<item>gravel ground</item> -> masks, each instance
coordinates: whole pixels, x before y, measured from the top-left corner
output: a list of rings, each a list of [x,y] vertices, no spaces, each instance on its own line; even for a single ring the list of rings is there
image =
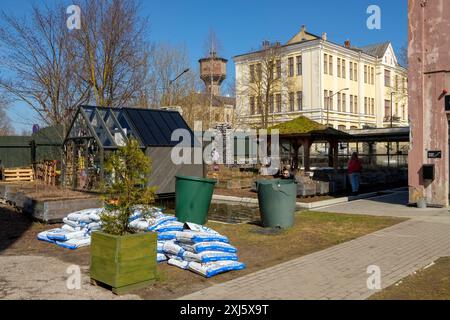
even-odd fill
[[[74,273],[69,269],[72,265],[55,258],[38,256],[0,256],[0,270],[2,270],[0,277],[0,299],[14,300],[33,299],[78,300],[83,300],[140,299],[135,295],[127,295],[117,296],[107,290],[93,286],[89,283],[88,266],[80,266],[81,276],[80,289],[69,289],[75,282],[73,281]]]

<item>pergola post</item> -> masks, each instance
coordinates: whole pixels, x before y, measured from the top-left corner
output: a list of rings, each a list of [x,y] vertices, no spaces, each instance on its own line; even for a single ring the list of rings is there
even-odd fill
[[[333,167],[334,169],[338,169],[338,141],[333,139],[328,141],[329,145],[328,153],[329,155],[329,167]]]
[[[312,143],[312,142],[310,139],[306,138],[304,139],[302,139],[301,143],[303,147],[304,164],[305,170],[306,171],[310,171],[310,150]]]
[[[291,143],[293,150],[294,148],[293,157],[293,168],[291,169],[298,169],[299,167],[299,142],[296,140],[292,140],[292,143]]]

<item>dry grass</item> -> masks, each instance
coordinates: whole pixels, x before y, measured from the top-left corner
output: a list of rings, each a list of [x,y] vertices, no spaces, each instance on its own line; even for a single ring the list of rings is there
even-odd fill
[[[438,260],[431,266],[405,278],[396,284],[392,285],[370,297],[371,300],[450,300],[450,257],[445,257]]]
[[[283,262],[348,241],[372,232],[391,226],[405,220],[396,218],[337,214],[305,211],[296,215],[295,224],[293,228],[283,231],[267,230],[257,225],[245,224],[233,225],[209,222],[208,226],[229,237],[231,243],[238,248],[239,260],[246,264],[247,268],[241,271],[222,274],[211,279],[207,279],[187,271],[163,264],[159,264],[160,282],[151,287],[135,292],[144,298],[149,299],[171,299],[200,290],[214,284],[234,279]]]

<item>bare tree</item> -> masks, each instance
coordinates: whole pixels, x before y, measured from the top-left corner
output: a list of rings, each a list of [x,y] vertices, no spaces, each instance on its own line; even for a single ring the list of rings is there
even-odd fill
[[[247,98],[249,101],[250,115],[260,115],[259,128],[268,128],[271,115],[275,112],[275,104],[281,109],[280,101],[282,101],[283,90],[287,85],[285,73],[282,67],[282,60],[281,47],[278,43],[274,44],[269,44],[268,42],[264,42],[262,49],[255,53],[253,57],[254,63],[249,63],[247,71],[243,72],[242,77],[238,80],[236,92],[238,96]],[[237,109],[236,118],[243,118]],[[241,112],[247,110],[240,110]]]
[[[6,101],[1,95],[0,97],[0,136],[10,135],[13,131],[11,126],[10,124],[10,120],[6,113],[5,109],[6,107]]]
[[[81,30],[74,32],[82,51],[81,52],[86,68],[79,76],[91,85],[93,98],[98,106],[125,106],[138,99],[146,79],[148,51],[145,32],[148,28],[147,18],[140,16],[139,7],[137,0],[85,0],[81,6],[82,18]]]
[[[178,103],[191,93],[199,89],[199,79],[197,73],[191,69],[187,73],[182,73],[189,68],[190,62],[188,52],[185,46],[181,46],[177,47],[166,43],[154,43],[149,52],[149,60],[148,64],[149,70],[148,77],[146,83],[146,94],[151,108],[158,108],[162,106],[176,105]],[[172,81],[181,75],[176,81]]]
[[[0,88],[12,99],[24,103],[33,109],[45,123],[50,125],[57,124],[68,124],[75,109],[78,105],[88,99],[88,85],[83,80],[76,76],[83,63],[75,54],[76,46],[66,24],[66,18],[65,8],[61,6],[39,8],[35,5],[30,16],[23,18],[12,16],[2,12],[1,16],[5,26],[0,29],[0,44],[3,49],[1,57],[2,61],[1,65],[8,77],[0,77]]]
[[[400,65],[405,68],[408,68],[408,44],[406,43],[400,48],[398,56],[398,60]]]

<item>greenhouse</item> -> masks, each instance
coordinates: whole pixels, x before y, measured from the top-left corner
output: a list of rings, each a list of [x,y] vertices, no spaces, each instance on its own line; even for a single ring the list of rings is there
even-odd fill
[[[154,109],[124,108],[116,108],[89,106],[80,106],[75,115],[64,142],[64,156],[65,166],[63,182],[65,186],[76,190],[95,191],[99,189],[101,183],[105,178],[104,164],[108,154],[125,145],[128,139],[133,138],[137,140],[141,146],[142,150],[152,161],[152,172],[149,183],[154,186],[158,187],[157,192],[159,196],[175,194],[175,175],[179,174],[186,175],[203,176],[203,165],[186,164],[176,165],[171,161],[171,150],[179,142],[170,140],[175,129],[187,129],[193,138],[193,133],[179,112]]]

